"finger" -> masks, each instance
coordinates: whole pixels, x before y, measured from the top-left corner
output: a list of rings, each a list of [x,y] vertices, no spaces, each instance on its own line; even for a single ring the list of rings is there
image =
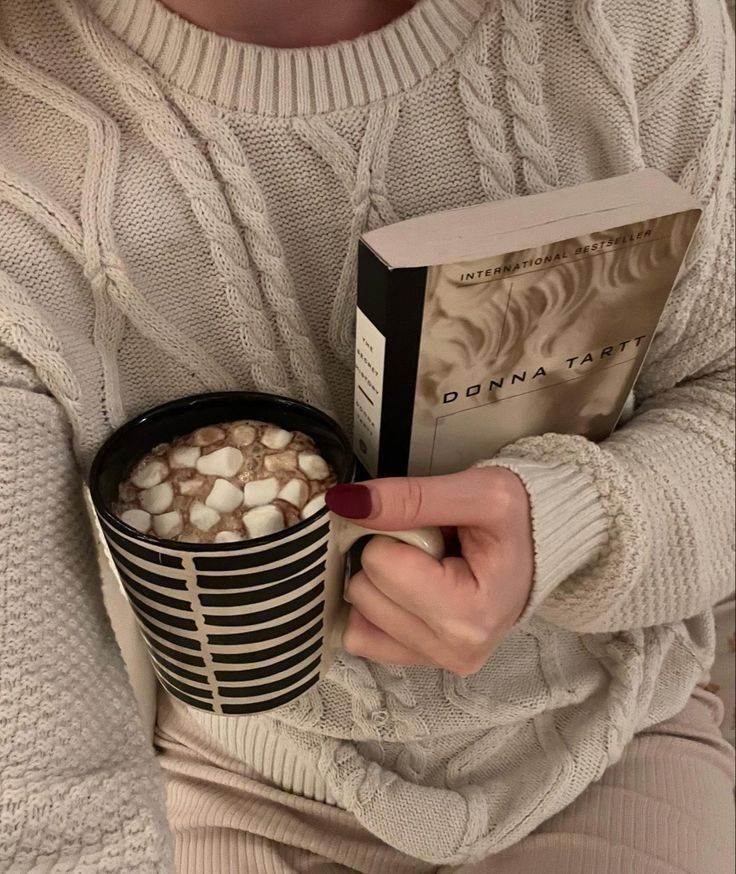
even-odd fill
[[[326,501],[332,511],[344,517],[363,520],[368,528],[385,531],[394,531],[426,525],[453,526],[482,526],[487,524],[512,504],[508,477],[517,479],[514,474],[500,468],[480,468],[442,476],[387,478],[356,484],[341,484],[327,491]]]
[[[435,631],[440,628],[449,606],[460,601],[464,603],[475,597],[478,585],[467,563],[462,558],[446,559],[440,562],[415,547],[396,541],[389,537],[377,535],[368,542],[361,557],[361,562],[364,572],[375,587],[393,602],[424,621]]]
[[[417,653],[400,643],[370,622],[355,609],[351,609],[348,618],[343,636],[343,647],[351,654],[385,664],[408,665],[428,665],[433,663],[428,661],[422,654]]]
[[[394,602],[379,590],[362,570],[349,581],[347,597],[349,601],[367,620],[393,638],[409,648],[425,655],[429,655],[437,649],[438,640],[435,634],[422,619],[414,615]]]

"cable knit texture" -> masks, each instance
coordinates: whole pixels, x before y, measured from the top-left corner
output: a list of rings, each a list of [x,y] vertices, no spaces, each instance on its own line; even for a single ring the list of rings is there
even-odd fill
[[[80,483],[96,447],[116,425],[147,407],[184,394],[225,387],[258,388],[306,399],[332,411],[350,428],[356,240],[364,229],[436,210],[547,190],[654,165],[700,198],[705,212],[641,378],[634,415],[600,446],[573,436],[550,435],[519,441],[488,462],[516,470],[531,496],[535,542],[536,580],[527,611],[489,663],[467,680],[432,669],[383,666],[340,654],[326,679],[302,699],[268,716],[230,720],[163,706],[159,734],[210,751],[216,766],[251,770],[292,791],[346,809],[383,841],[427,863],[456,865],[510,846],[568,804],[618,758],[633,734],[678,712],[708,671],[714,643],[710,607],[732,586],[733,140],[733,44],[725,9],[715,0],[684,0],[644,5],[622,0],[421,0],[402,18],[377,32],[327,49],[275,50],[240,44],[192,27],[152,0],[0,0],[0,585],[0,871],[165,872],[172,866],[159,767],[148,747],[102,605]],[[224,802],[207,820],[231,815]]]

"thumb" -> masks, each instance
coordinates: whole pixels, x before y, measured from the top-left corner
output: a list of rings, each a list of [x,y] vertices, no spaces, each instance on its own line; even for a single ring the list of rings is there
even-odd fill
[[[359,520],[373,530],[394,531],[428,525],[439,526],[488,526],[496,514],[492,510],[497,483],[494,468],[480,468],[442,476],[386,478],[355,484],[341,484],[333,487],[326,493],[326,502],[331,511],[344,517]]]

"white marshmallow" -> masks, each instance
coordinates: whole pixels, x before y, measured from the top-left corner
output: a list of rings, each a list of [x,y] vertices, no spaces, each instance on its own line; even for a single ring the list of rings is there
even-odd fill
[[[206,505],[222,513],[227,513],[231,512],[243,504],[244,495],[243,490],[224,479],[217,479],[214,484],[205,502]]]
[[[292,470],[296,471],[297,467],[297,458],[296,453],[292,450],[289,450],[271,455],[267,455],[264,459],[264,467],[269,471]]]
[[[139,467],[131,477],[132,484],[141,489],[149,489],[161,483],[165,479],[169,472],[166,463],[159,459],[153,459]]]
[[[271,449],[284,449],[291,441],[293,436],[292,433],[280,428],[274,426],[270,426],[264,430],[261,440],[262,444]]]
[[[301,508],[306,502],[308,495],[308,488],[305,482],[300,479],[294,478],[289,481],[281,490],[278,494],[278,498],[288,502],[298,508]]]
[[[144,510],[154,514],[161,514],[170,509],[174,497],[173,486],[168,482],[164,482],[141,492],[140,497],[140,502]]]
[[[249,425],[234,425],[230,431],[230,436],[233,442],[239,446],[246,446],[251,444],[255,441],[256,435],[256,431],[254,427]]]
[[[299,467],[311,480],[319,480],[326,479],[330,473],[328,465],[320,455],[312,452],[300,452],[298,462]]]
[[[196,500],[191,506],[189,512],[189,519],[192,524],[201,531],[208,531],[216,524],[220,521],[220,514],[213,509]]]
[[[281,511],[276,507],[272,505],[267,505],[254,508],[243,515],[243,521],[247,529],[250,538],[255,538],[264,536],[281,531],[284,527],[284,520]]]
[[[235,542],[241,541],[243,539],[241,535],[231,531],[221,531],[215,535],[214,542],[218,543]]]
[[[212,475],[227,478],[235,475],[240,469],[243,463],[243,456],[239,449],[231,447],[223,447],[207,455],[200,457],[196,465],[198,472],[207,475]]]
[[[301,516],[303,520],[315,514],[325,506],[325,496],[323,492],[311,499],[301,511]]]
[[[271,502],[277,497],[279,490],[279,481],[274,477],[251,481],[244,486],[242,492],[245,504],[250,507],[255,507],[265,505]]]
[[[225,439],[225,434],[223,430],[214,426],[208,426],[195,431],[191,438],[193,443],[197,446],[207,446]]]
[[[136,509],[132,509],[121,514],[120,519],[126,524],[144,534],[149,530],[151,522],[151,515],[143,510]]]
[[[179,490],[182,495],[188,496],[197,494],[201,494],[202,490],[205,485],[205,480],[201,477],[193,477],[191,479],[180,481],[178,485]]]
[[[172,511],[153,517],[153,527],[157,536],[164,538],[174,537],[182,532],[182,519],[181,514],[177,511]]]
[[[201,454],[201,449],[196,446],[181,446],[172,450],[169,457],[170,464],[172,468],[177,469],[194,468]]]

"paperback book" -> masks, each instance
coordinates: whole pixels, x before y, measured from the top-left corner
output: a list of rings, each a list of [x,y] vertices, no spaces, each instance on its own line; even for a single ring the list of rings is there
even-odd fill
[[[366,233],[360,243],[357,313],[354,447],[360,463],[370,476],[442,474],[461,470],[523,436],[552,432],[582,435],[599,442],[612,432],[644,361],[698,221],[701,209],[695,199],[657,170],[646,170],[566,189],[415,218]]]

